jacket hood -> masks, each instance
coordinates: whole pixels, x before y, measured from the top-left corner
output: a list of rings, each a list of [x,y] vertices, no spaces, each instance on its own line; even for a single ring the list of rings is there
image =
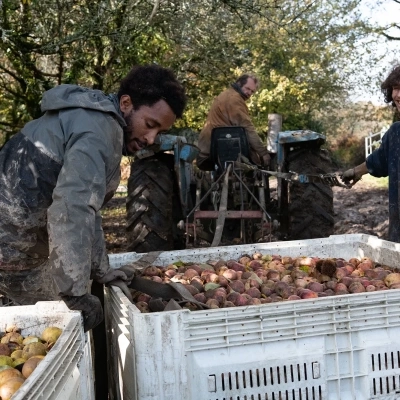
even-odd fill
[[[101,91],[87,88],[76,85],[63,84],[55,87],[45,92],[42,99],[41,106],[42,112],[59,110],[78,107],[81,108],[96,110],[112,114],[117,119],[121,126],[127,125],[119,109],[118,102],[114,100],[115,95],[108,96]]]

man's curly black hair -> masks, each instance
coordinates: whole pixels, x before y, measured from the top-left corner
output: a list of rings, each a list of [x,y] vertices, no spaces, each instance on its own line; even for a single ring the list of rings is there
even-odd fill
[[[393,101],[392,95],[393,87],[396,86],[400,86],[400,65],[396,65],[385,80],[381,85],[381,90],[384,95],[384,101],[387,103],[391,103],[392,107],[396,107],[395,103]]]
[[[129,95],[131,99],[134,109],[137,109],[144,105],[151,106],[161,100],[165,100],[175,114],[177,118],[181,118],[187,101],[184,89],[171,70],[152,63],[151,65],[144,65],[134,66],[130,71],[125,78],[122,79],[118,93],[119,100],[122,95]]]

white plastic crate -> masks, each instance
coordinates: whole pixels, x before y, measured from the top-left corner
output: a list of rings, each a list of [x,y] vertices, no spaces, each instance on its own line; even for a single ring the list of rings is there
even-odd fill
[[[251,306],[191,312],[187,310],[142,314],[123,294],[118,288],[110,288],[106,294],[106,319],[110,356],[111,399],[172,400],[332,400],[400,399],[400,290],[393,290]],[[200,262],[220,258],[226,259],[237,258],[243,254],[258,251],[264,254],[279,254],[283,256],[354,257],[370,257],[380,263],[396,267],[400,264],[400,245],[367,235],[340,235],[322,239],[164,252],[159,254],[156,265],[166,265],[177,260]],[[140,258],[143,254],[127,253],[110,256],[112,266],[117,267]]]
[[[64,330],[54,346],[12,398],[14,400],[37,400],[41,399],[52,400],[94,400],[94,383],[91,347],[88,335],[83,332],[83,326],[80,312],[72,311],[67,308],[63,302],[53,301],[55,302],[39,302],[31,306],[0,307],[0,331],[5,331],[6,327],[13,324],[20,328],[22,336],[34,335],[38,336],[48,326],[58,326]]]

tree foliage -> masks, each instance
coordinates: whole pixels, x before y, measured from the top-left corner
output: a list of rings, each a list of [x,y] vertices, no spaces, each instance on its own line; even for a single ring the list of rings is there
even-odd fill
[[[120,80],[132,65],[155,62],[174,69],[186,87],[190,102],[180,125],[200,130],[212,100],[241,73],[251,71],[259,75],[262,82],[261,89],[250,104],[255,123],[261,132],[266,130],[268,112],[283,113],[286,129],[317,128],[316,112],[346,95],[350,87],[349,77],[357,66],[354,49],[369,29],[360,19],[357,10],[360,0],[294,0],[290,2],[282,0],[135,0],[95,0],[3,0],[1,5],[0,76],[0,144],[21,128],[29,119],[41,116],[40,99],[43,91],[61,83],[77,83],[108,91],[115,90]]]
[[[204,38],[203,57],[186,59],[181,64],[189,70],[198,91],[194,99],[202,98],[204,107],[195,102],[192,113],[188,112],[187,116],[192,115],[191,124],[204,121],[205,114],[214,96],[231,82],[239,73],[252,71],[259,75],[262,80],[262,88],[253,99],[250,105],[256,125],[262,131],[267,129],[267,113],[276,112],[284,115],[284,129],[321,128],[315,120],[315,111],[327,106],[350,91],[352,83],[349,78],[359,66],[359,61],[355,48],[368,32],[368,26],[362,22],[357,11],[358,1],[319,1],[275,2],[276,7],[271,7],[261,16],[253,14],[244,24],[240,24],[237,15],[222,15],[222,9],[216,17],[225,21],[222,28],[213,29],[216,25],[194,20]],[[199,81],[208,81],[207,86],[200,84]],[[201,54],[196,47],[195,55]]]
[[[149,2],[131,2],[127,0],[106,1],[40,0],[3,0],[2,5],[2,38],[0,45],[1,99],[3,112],[0,124],[7,137],[16,131],[30,118],[36,118],[41,115],[39,100],[43,92],[58,84],[67,83],[76,83],[92,86],[101,90],[113,89],[131,65],[152,61],[162,57],[165,47],[165,39],[154,30],[150,23],[149,17],[153,9]]]

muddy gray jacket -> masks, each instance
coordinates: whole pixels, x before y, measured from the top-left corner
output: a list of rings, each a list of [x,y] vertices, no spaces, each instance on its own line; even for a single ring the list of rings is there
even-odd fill
[[[400,242],[400,201],[399,197],[400,193],[399,189],[400,177],[400,122],[395,122],[389,129],[382,138],[380,147],[373,152],[367,157],[366,162],[367,167],[370,174],[376,177],[389,177],[389,240],[395,242]]]
[[[111,198],[119,183],[120,177],[120,162],[122,153],[124,121],[115,95],[106,95],[100,91],[88,89],[74,85],[61,85],[45,92],[41,105],[43,116],[26,124],[24,128],[7,142],[0,152],[0,269],[20,269],[40,268],[40,264],[48,259],[54,279],[54,292],[58,295],[80,296],[86,293],[89,280],[101,277],[110,269],[101,224],[100,207]]]

